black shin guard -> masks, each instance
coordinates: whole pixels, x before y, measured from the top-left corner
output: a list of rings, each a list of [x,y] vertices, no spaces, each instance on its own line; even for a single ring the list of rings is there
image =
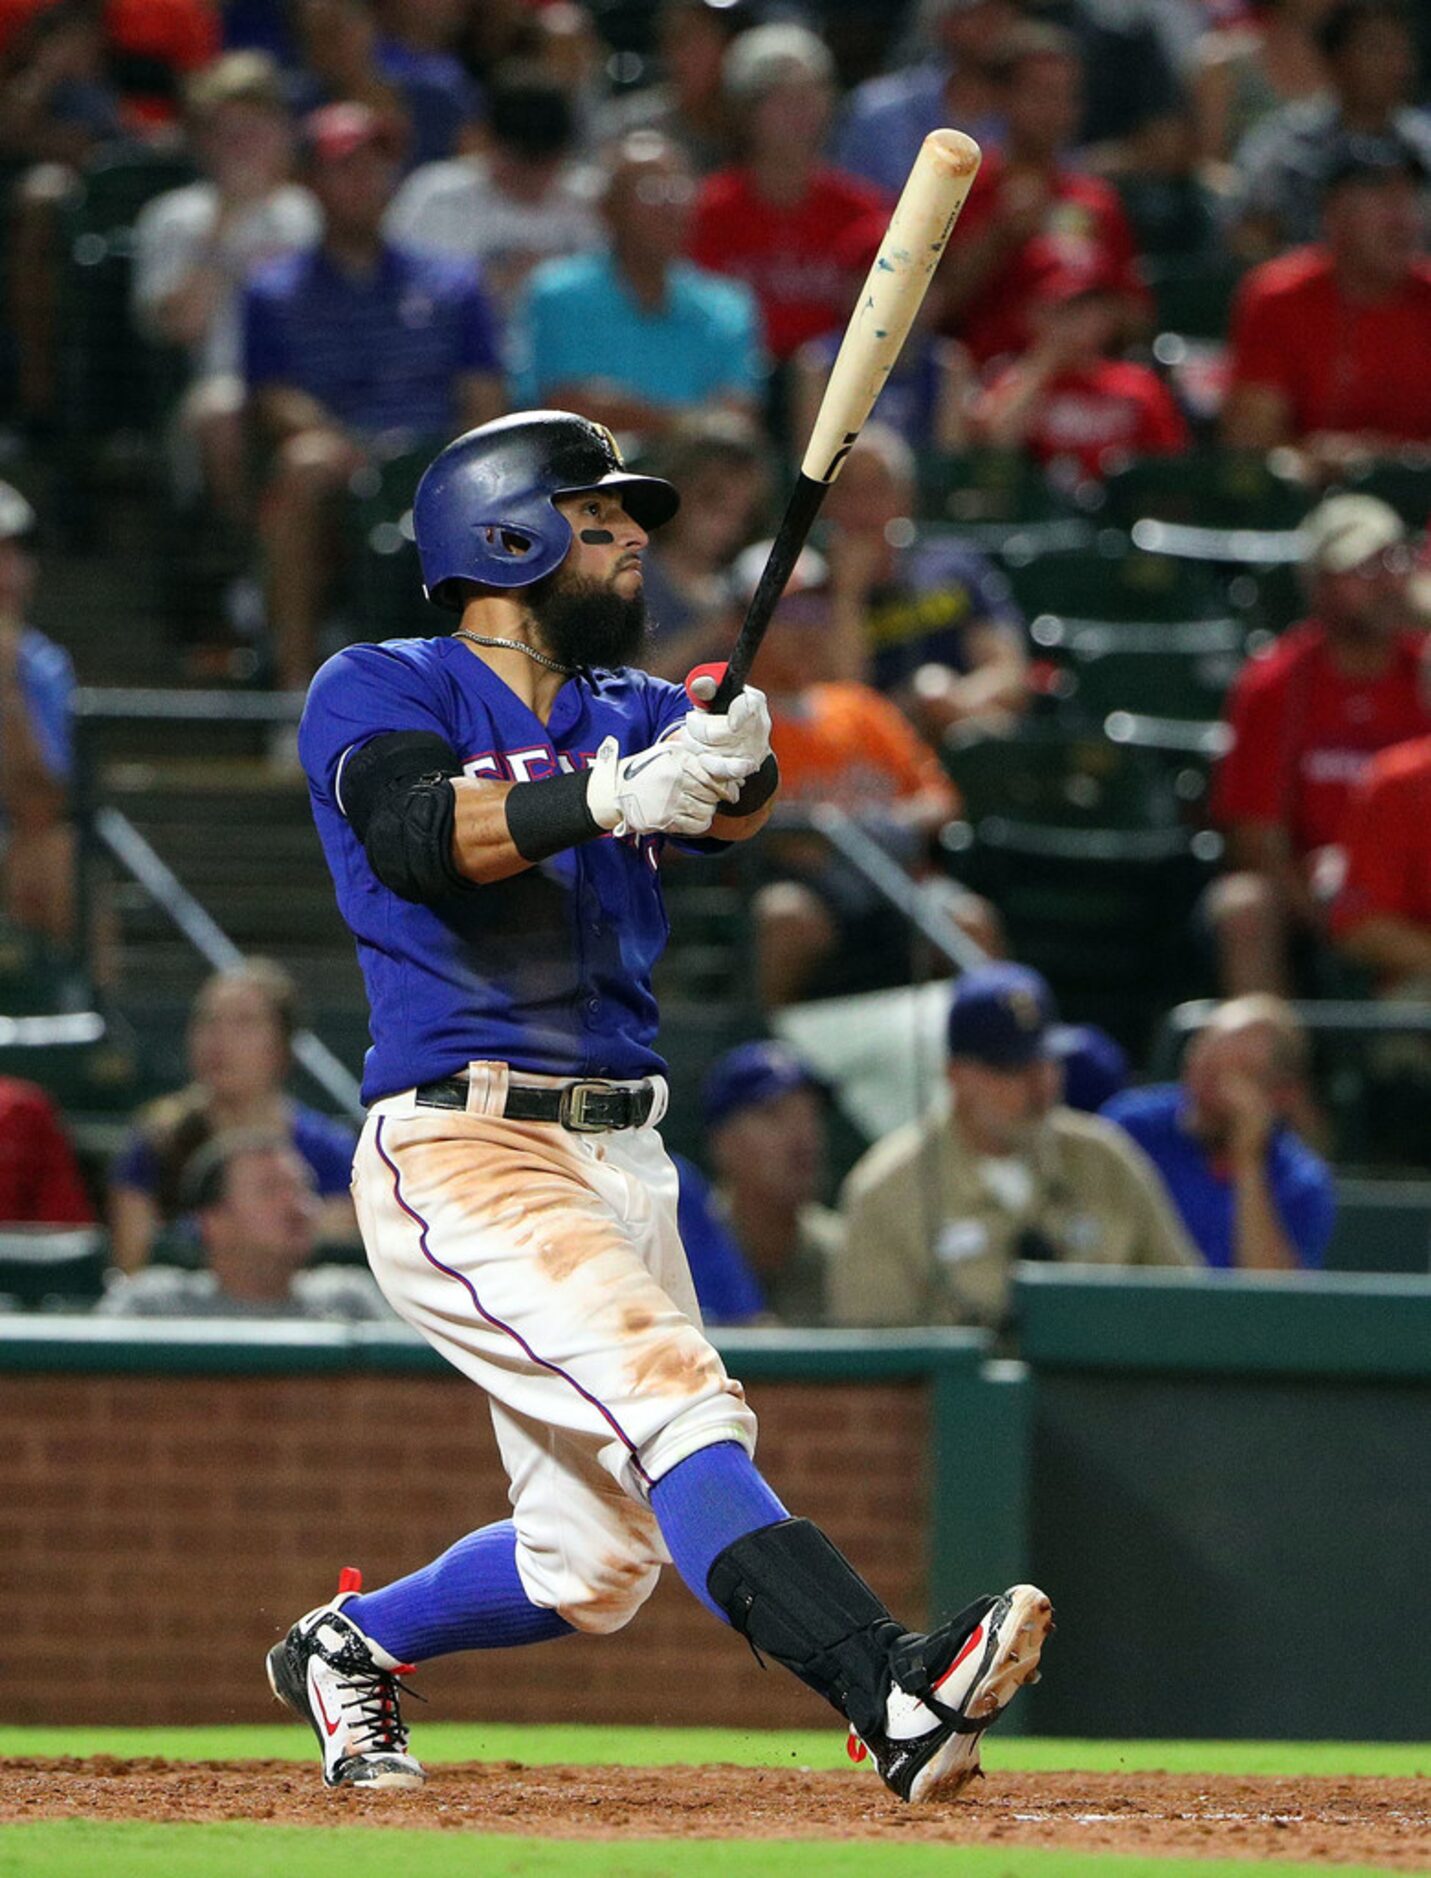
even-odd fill
[[[788,1519],[746,1534],[719,1554],[709,1569],[707,1585],[712,1598],[757,1650],[780,1663],[844,1714],[862,1737],[884,1729],[892,1649],[904,1633],[890,1613],[819,1528],[806,1519]]]

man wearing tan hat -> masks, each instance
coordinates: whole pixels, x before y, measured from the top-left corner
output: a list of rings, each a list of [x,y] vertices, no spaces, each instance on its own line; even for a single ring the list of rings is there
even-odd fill
[[[1416,630],[1407,590],[1410,562],[1405,528],[1393,509],[1374,497],[1353,494],[1329,497],[1307,518],[1304,568],[1310,615],[1243,668],[1231,695],[1227,713],[1234,741],[1216,776],[1213,813],[1226,832],[1230,870],[1214,887],[1208,905],[1217,938],[1223,984],[1228,996],[1263,990],[1285,994],[1326,933],[1326,903],[1337,882],[1338,849],[1352,790],[1377,752],[1431,731],[1426,638]]]
[[[947,1100],[875,1144],[854,1167],[840,1195],[846,1235],[833,1249],[826,1282],[831,1322],[855,1325],[979,1324],[1004,1332],[1011,1328],[1014,1268],[1019,1261],[1135,1266],[1197,1267],[1200,1261],[1151,1162],[1126,1132],[1100,1117],[1076,1113],[1062,1104],[1062,1072],[1054,1053],[1057,1013],[1050,987],[1039,973],[1021,965],[997,962],[968,972],[956,983],[948,1018]]]

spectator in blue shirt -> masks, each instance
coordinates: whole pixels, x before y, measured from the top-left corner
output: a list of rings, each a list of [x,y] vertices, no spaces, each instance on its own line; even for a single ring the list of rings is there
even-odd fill
[[[342,100],[361,100],[380,109],[397,109],[407,126],[402,155],[408,167],[457,155],[465,129],[481,115],[481,93],[449,45],[462,20],[450,0],[435,0],[429,5],[383,8],[381,21],[367,0],[297,0],[291,15],[300,45],[299,68],[292,87],[291,104],[301,115]]]
[[[71,701],[75,676],[66,651],[27,623],[26,614],[39,569],[35,555],[36,515],[27,500],[9,484],[0,483],[0,878],[5,916],[16,928],[57,944],[71,940],[73,919],[73,831],[67,817],[67,788],[71,764]]]
[[[383,220],[398,179],[399,130],[364,104],[346,103],[319,110],[308,119],[308,180],[325,220],[321,246],[261,268],[249,279],[244,302],[244,363],[252,413],[275,455],[263,509],[269,609],[281,687],[301,690],[315,669],[315,635],[327,594],[326,575],[335,558],[330,533],[335,499],[358,470],[407,451],[430,448],[498,414],[503,402],[495,318],[472,264],[392,246],[382,238]]]
[[[260,1132],[281,1136],[306,1164],[319,1202],[317,1236],[326,1243],[355,1244],[358,1233],[349,1191],[355,1136],[350,1128],[293,1100],[284,1089],[297,1021],[296,990],[287,973],[269,961],[254,958],[235,969],[214,974],[199,991],[191,1013],[187,1041],[192,1080],[184,1089],[151,1103],[137,1116],[132,1133],[110,1169],[110,1222],[114,1261],[121,1270],[133,1271],[147,1263],[161,1229],[182,1244],[197,1245],[188,1199],[188,1173],[196,1157],[215,1137]]]
[[[1003,143],[996,91],[990,72],[998,43],[1019,20],[1021,9],[1015,0],[935,0],[926,13],[936,49],[932,58],[861,83],[849,96],[833,155],[839,166],[882,187],[893,197],[899,193],[925,136],[935,128],[956,123],[988,150]]]
[[[1320,1268],[1335,1220],[1333,1176],[1323,1160],[1294,1133],[1289,1118],[1306,1110],[1308,1049],[1305,1031],[1287,1003],[1268,994],[1254,994],[1222,1004],[1188,1048],[1180,1083],[1126,1091],[1104,1106],[1103,1115],[1123,1127],[1153,1161],[1191,1236],[1210,1266],[1252,1269]]]
[[[695,187],[687,160],[673,144],[653,132],[634,132],[620,144],[607,172],[603,203],[609,250],[551,261],[534,270],[513,324],[513,392],[516,405],[575,409],[614,429],[648,440],[663,434],[682,414],[701,407],[721,407],[749,415],[755,411],[762,383],[758,314],[750,291],[741,283],[710,274],[679,258],[687,244]]]
[[[714,1188],[688,1163],[680,1162],[682,1232],[702,1313],[714,1321],[740,1322],[758,1319],[808,1327],[826,1321],[826,1272],[840,1245],[843,1230],[838,1216],[818,1201],[826,1175],[825,1087],[808,1064],[782,1043],[759,1041],[736,1046],[711,1065],[702,1093],[708,1158],[717,1179]]]
[[[851,96],[835,154],[838,163],[894,192],[901,186],[926,133],[953,123],[967,130],[987,150],[1003,147],[1000,89],[990,76],[1002,41],[1026,13],[1014,0],[934,0],[930,22],[935,58],[859,85]],[[1175,172],[1181,167],[1185,145],[1182,94],[1155,8],[1116,0],[1040,0],[1031,17],[1067,30],[1077,41],[1084,70],[1084,115],[1077,141],[1092,166],[1104,172]]]

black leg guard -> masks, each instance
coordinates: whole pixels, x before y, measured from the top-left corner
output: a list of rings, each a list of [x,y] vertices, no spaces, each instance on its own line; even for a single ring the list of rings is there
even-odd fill
[[[904,1635],[902,1628],[819,1528],[806,1519],[787,1519],[747,1534],[720,1553],[707,1573],[709,1594],[757,1650],[780,1663],[844,1714],[862,1736],[883,1730],[893,1648]]]

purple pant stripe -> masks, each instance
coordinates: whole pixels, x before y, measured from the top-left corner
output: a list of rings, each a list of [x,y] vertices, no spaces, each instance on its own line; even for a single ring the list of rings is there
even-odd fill
[[[394,1196],[400,1208],[419,1227],[419,1245],[424,1256],[435,1269],[460,1283],[470,1296],[474,1308],[483,1321],[513,1340],[533,1363],[564,1380],[577,1394],[600,1414],[631,1455],[636,1471],[648,1487],[653,1483],[638,1459],[638,1449],[608,1409],[561,1366],[538,1355],[516,1329],[491,1314],[482,1304],[470,1279],[436,1257],[428,1242],[429,1224],[408,1202],[402,1193],[399,1170],[383,1146],[382,1131],[384,1118],[378,1117],[375,1138],[377,1151],[392,1175]]]

